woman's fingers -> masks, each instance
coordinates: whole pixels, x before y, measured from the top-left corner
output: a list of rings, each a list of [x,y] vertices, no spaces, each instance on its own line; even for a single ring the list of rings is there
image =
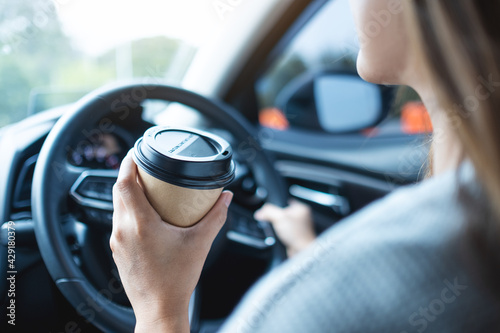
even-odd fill
[[[114,214],[113,219],[113,230],[110,240],[113,256],[138,322],[151,322],[166,318],[172,318],[188,307],[189,299],[197,283],[212,243],[226,220],[228,207],[233,195],[229,192],[223,192],[214,206],[198,224],[188,228],[177,227],[164,222],[149,203],[138,181],[138,170],[129,152],[122,163],[117,181],[113,189]]]
[[[233,193],[229,191],[224,191],[221,195],[218,200],[214,205],[212,209],[207,213],[203,219],[194,226],[195,231],[199,236],[204,238],[210,241],[210,244],[217,235],[224,224],[226,220],[227,216],[228,208],[231,202],[233,197]]]
[[[272,223],[278,223],[282,221],[287,215],[287,211],[291,212],[295,212],[299,215],[306,215],[309,211],[309,206],[297,200],[293,199],[289,201],[289,206],[282,208],[270,203],[267,203],[257,210],[254,215],[255,219],[259,220],[268,221]]]
[[[291,200],[288,207],[282,208],[272,204],[267,203],[255,213],[254,217],[258,220],[264,220],[272,223],[278,237],[287,248],[287,253],[291,256],[309,245],[315,239],[314,226],[310,208],[305,204],[295,200]]]
[[[137,223],[141,223],[159,220],[158,215],[147,199],[141,187],[137,182],[137,167],[131,156],[131,152],[129,152],[122,162],[117,181],[113,189],[113,200],[115,207],[120,207],[119,211],[126,211],[135,218],[131,220]],[[224,191],[216,203],[209,213],[196,225],[201,225],[199,228],[204,230],[200,233],[208,233],[215,237],[226,220],[227,214],[227,209],[232,199],[233,194],[228,191]],[[202,221],[210,221],[206,223],[202,223]]]
[[[145,220],[152,220],[157,217],[157,214],[152,207],[146,197],[142,189],[137,182],[137,166],[133,160],[131,150],[123,160],[120,169],[117,181],[113,188],[113,196],[119,196],[122,201],[124,208],[138,220],[139,222]]]
[[[277,222],[278,222],[282,219],[284,214],[283,212],[284,208],[281,208],[273,204],[267,203],[266,204],[256,211],[254,215],[255,219],[263,221],[268,221],[272,223]]]
[[[130,150],[123,160],[119,170],[119,174],[114,188],[118,193],[122,199],[124,204],[126,208],[130,207],[131,205],[135,205],[137,198],[135,197],[137,193],[136,187],[138,187],[137,180],[137,169],[131,155],[131,151]]]

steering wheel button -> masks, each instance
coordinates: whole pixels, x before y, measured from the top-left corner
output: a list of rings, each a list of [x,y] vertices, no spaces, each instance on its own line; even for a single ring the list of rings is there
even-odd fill
[[[79,194],[84,197],[92,199],[96,199],[108,201],[112,201],[112,191],[113,183],[109,181],[103,180],[96,181],[88,179],[85,179],[78,187],[76,191]]]

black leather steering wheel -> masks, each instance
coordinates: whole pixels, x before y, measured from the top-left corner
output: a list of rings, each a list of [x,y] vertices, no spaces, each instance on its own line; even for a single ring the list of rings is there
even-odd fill
[[[103,331],[110,332],[132,332],[135,324],[135,319],[132,309],[113,302],[95,288],[76,263],[68,246],[62,226],[63,221],[62,212],[68,203],[69,194],[75,183],[89,170],[71,165],[67,158],[67,150],[75,136],[97,126],[100,120],[111,114],[126,116],[130,112],[134,112],[129,103],[123,103],[123,96],[131,96],[137,105],[148,99],[162,100],[181,103],[197,110],[222,127],[230,131],[240,146],[253,150],[246,161],[253,171],[256,182],[264,187],[268,191],[267,201],[283,207],[287,200],[287,192],[284,183],[257,141],[257,133],[253,126],[235,110],[220,102],[209,99],[189,91],[161,84],[150,84],[132,83],[98,90],[91,93],[80,100],[66,113],[58,121],[52,129],[44,143],[38,158],[34,175],[32,193],[32,206],[36,238],[43,259],[52,278],[59,289],[77,311],[87,320]],[[272,248],[272,260],[276,263],[285,259],[283,248],[277,242]],[[232,147],[236,152],[239,147]]]

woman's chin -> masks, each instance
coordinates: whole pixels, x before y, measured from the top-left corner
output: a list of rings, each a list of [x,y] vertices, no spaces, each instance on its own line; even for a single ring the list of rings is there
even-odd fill
[[[363,80],[368,82],[378,84],[380,83],[378,79],[377,80],[377,76],[372,73],[368,71],[362,70],[359,67],[358,69],[358,73]]]
[[[362,55],[362,53],[358,56],[357,65],[357,69],[358,73],[362,79],[368,82],[379,84],[381,83],[381,77],[382,77],[381,73],[367,63],[364,59]]]
[[[358,73],[362,79],[368,82],[376,84],[389,85],[397,85],[402,84],[401,79],[399,74],[394,72],[392,67],[387,68],[388,66],[379,65],[375,65],[370,61],[368,61],[364,58],[362,53],[360,53],[357,60],[357,69]]]

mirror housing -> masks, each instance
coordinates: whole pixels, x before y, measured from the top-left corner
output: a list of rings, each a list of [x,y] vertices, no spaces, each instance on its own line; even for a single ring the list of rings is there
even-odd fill
[[[392,88],[378,85],[364,81],[354,72],[323,71],[314,74],[308,73],[299,76],[284,87],[276,99],[277,105],[283,112],[292,127],[313,130],[321,130],[328,133],[338,134],[343,133],[356,132],[376,125],[387,116],[389,106],[392,100]]]

